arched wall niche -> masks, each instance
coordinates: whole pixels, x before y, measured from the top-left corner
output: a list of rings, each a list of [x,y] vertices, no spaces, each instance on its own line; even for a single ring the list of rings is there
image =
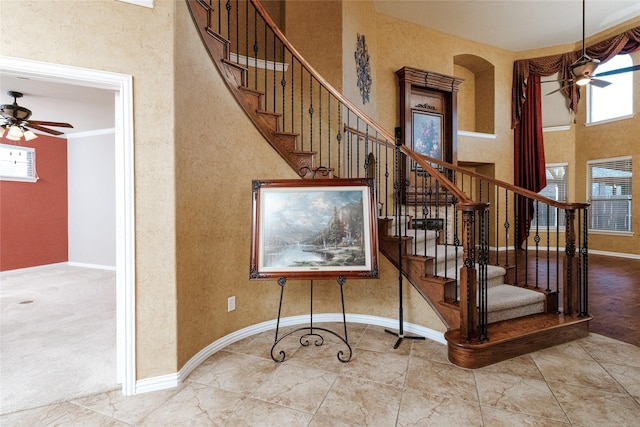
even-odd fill
[[[458,129],[464,131],[491,134],[495,134],[495,67],[487,60],[478,56],[470,54],[461,54],[453,57],[455,76],[464,79],[458,94]]]

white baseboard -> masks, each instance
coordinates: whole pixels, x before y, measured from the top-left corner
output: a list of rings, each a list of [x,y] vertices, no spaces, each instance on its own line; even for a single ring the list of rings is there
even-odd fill
[[[57,266],[63,266],[69,264],[66,262],[58,262],[60,263],[45,264],[31,267],[19,268],[20,269],[7,270],[0,272],[0,277],[6,274],[23,273],[36,271]]]
[[[589,250],[588,254],[595,254],[599,255],[616,257],[634,259],[640,259],[640,254],[634,254],[620,253],[607,251],[593,250]]]
[[[108,270],[112,271],[116,271],[116,267],[114,266],[84,263],[71,262],[63,262],[48,264],[41,265],[10,270],[0,272],[0,276],[7,274],[22,273],[31,272],[53,267],[60,266],[65,266],[65,265],[78,267],[100,269]]]
[[[116,266],[105,265],[97,264],[85,263],[73,262],[69,261],[67,264],[70,266],[72,266],[86,268],[101,269],[105,270],[116,271]]]
[[[201,364],[212,355],[235,342],[254,335],[277,328],[275,319],[244,328],[223,337],[210,344],[195,355],[176,373],[139,380],[136,383],[135,394],[161,390],[176,387],[182,383],[195,368]],[[399,325],[398,320],[361,314],[346,314],[346,321],[350,323],[358,323],[379,326],[396,330]],[[425,338],[442,344],[446,344],[444,333],[406,322],[404,322],[404,332],[426,337]],[[310,315],[300,315],[280,319],[280,327],[309,324]],[[342,322],[342,313],[326,313],[324,314],[314,314],[314,323],[335,322]]]
[[[169,374],[140,380],[136,381],[135,394],[139,394],[156,391],[173,388],[178,386],[181,382],[179,378],[179,373],[172,373],[174,374]]]
[[[588,254],[600,255],[607,256],[623,258],[634,259],[640,259],[640,254],[632,254],[615,252],[598,250],[589,249]],[[565,253],[566,248],[562,246],[558,247],[553,247],[539,246],[538,249],[540,251],[560,252]],[[497,251],[502,252],[507,250],[512,251],[516,249],[512,246],[508,247],[500,246]],[[535,250],[535,246],[529,247],[529,251]]]

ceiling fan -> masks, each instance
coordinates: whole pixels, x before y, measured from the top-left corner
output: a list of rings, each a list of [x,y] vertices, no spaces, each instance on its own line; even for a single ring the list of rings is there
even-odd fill
[[[594,73],[601,61],[590,57],[586,54],[585,37],[585,0],[582,0],[582,56],[568,67],[573,78],[567,80],[553,80],[543,81],[543,83],[554,81],[559,81],[568,83],[547,94],[548,95],[555,93],[569,86],[574,83],[579,86],[583,86],[590,84],[600,88],[603,88],[610,85],[611,82],[596,78],[605,76],[640,70],[640,65],[636,65],[619,69],[606,71],[598,74]]]
[[[10,140],[18,141],[22,136],[28,141],[37,138],[37,135],[29,129],[33,129],[54,135],[62,135],[62,132],[44,127],[48,126],[68,128],[74,128],[70,123],[30,120],[32,113],[30,110],[17,104],[17,99],[23,97],[22,93],[14,91],[8,91],[7,94],[15,99],[13,104],[2,104],[0,107],[0,124],[3,136],[6,128],[8,131],[5,137]]]

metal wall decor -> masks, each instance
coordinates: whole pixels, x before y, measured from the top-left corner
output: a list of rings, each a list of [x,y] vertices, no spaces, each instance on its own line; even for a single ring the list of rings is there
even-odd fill
[[[368,50],[365,39],[365,36],[358,33],[357,36],[357,44],[355,54],[356,69],[358,78],[357,85],[360,91],[362,97],[363,105],[370,101],[370,90],[372,82]]]

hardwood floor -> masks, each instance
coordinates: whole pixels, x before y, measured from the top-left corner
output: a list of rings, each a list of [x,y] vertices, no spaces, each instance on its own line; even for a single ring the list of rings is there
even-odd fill
[[[640,346],[640,259],[635,259],[589,254],[588,258],[589,280],[589,314],[594,318],[590,323],[590,331],[602,335],[639,346]],[[528,277],[528,286],[535,286],[537,277],[540,287],[546,287],[547,270],[546,263],[546,252],[539,254],[540,261],[536,267],[535,252],[530,250],[527,258],[522,251],[518,253],[518,283],[524,283],[524,276]],[[550,255],[549,275],[552,283],[555,283],[556,271],[556,259],[554,251]],[[513,250],[510,254],[510,264],[513,264],[515,258]],[[562,265],[563,254],[559,255],[559,265]],[[504,262],[502,255],[500,262]],[[490,262],[496,261],[492,257]]]
[[[640,346],[640,260],[589,254],[589,314],[593,316],[589,331],[639,346]]]

